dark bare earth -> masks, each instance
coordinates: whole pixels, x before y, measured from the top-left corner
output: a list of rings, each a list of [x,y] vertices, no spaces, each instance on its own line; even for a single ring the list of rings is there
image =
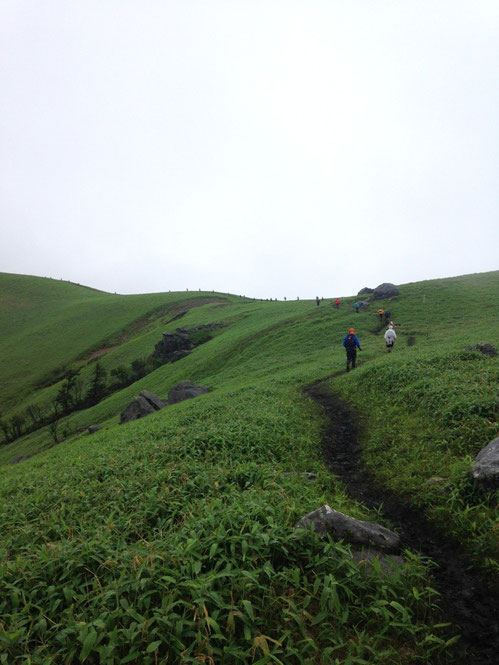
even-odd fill
[[[358,415],[349,405],[328,390],[326,383],[331,376],[306,387],[303,392],[323,407],[327,418],[327,423],[323,434],[322,449],[326,462],[333,472],[345,482],[349,495],[372,509],[381,508],[382,515],[389,520],[395,531],[401,536],[403,547],[419,551],[436,564],[433,570],[434,586],[441,595],[442,621],[452,622],[449,635],[461,634],[461,638],[449,663],[465,663],[469,665],[499,665],[499,589],[492,586],[483,573],[472,568],[459,544],[441,533],[424,515],[421,511],[411,507],[405,498],[377,485],[362,463],[362,450],[359,442],[361,433]]]

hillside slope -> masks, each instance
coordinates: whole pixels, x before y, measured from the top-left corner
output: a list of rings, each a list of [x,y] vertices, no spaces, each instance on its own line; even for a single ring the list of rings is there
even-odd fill
[[[482,497],[466,480],[471,457],[496,433],[498,360],[462,350],[482,340],[498,344],[499,322],[492,304],[499,299],[498,272],[400,286],[400,295],[387,304],[400,325],[394,353],[387,355],[377,317],[372,310],[355,314],[351,297],[336,311],[328,301],[262,302],[215,294],[156,294],[148,296],[114,296],[90,292],[80,299],[78,286],[37,283],[38,289],[69,288],[37,302],[35,290],[14,315],[16,296],[5,300],[12,323],[5,326],[2,353],[17,347],[15,342],[44,330],[44,356],[30,355],[33,373],[25,377],[13,361],[5,371],[11,392],[4,391],[8,417],[31,402],[51,400],[61,383],[33,389],[38,379],[60,367],[78,367],[88,381],[94,365],[88,354],[100,348],[99,362],[109,371],[151,353],[162,331],[216,322],[224,324],[210,340],[176,363],[164,365],[88,409],[75,412],[63,420],[68,433],[95,422],[103,428],[95,435],[72,435],[55,447],[45,428],[1,447],[0,501],[6,518],[2,536],[1,647],[9,660],[30,656],[33,663],[81,662],[284,663],[457,663],[452,637],[431,609],[436,602],[428,569],[415,552],[404,552],[406,563],[387,576],[379,567],[358,566],[348,546],[292,528],[300,516],[325,503],[359,518],[378,521],[383,518],[348,497],[341,481],[327,471],[320,454],[321,412],[300,390],[306,384],[337,373],[330,385],[358,406],[365,424],[365,461],[382,482],[403,492],[433,520],[436,528],[460,537],[472,562],[493,572],[497,564],[494,535],[494,497]],[[165,409],[145,419],[119,427],[119,412],[144,387],[164,397],[172,386],[186,378],[210,386],[210,394]],[[362,343],[358,369],[346,376],[341,339],[353,323]],[[423,484],[434,474],[446,475],[447,493]],[[206,297],[222,300],[188,308],[188,300]],[[318,481],[308,483],[298,473],[314,470]],[[7,463],[23,453],[34,457],[14,466]],[[63,346],[67,330],[71,330],[72,345]],[[23,280],[15,286],[20,300]],[[470,393],[472,409],[464,408]],[[25,315],[26,333],[19,330]]]
[[[190,308],[210,302],[227,302],[228,298],[206,293],[167,293],[125,296],[109,294],[66,282],[28,276],[0,273],[0,353],[3,359],[0,369],[0,403],[7,407],[26,395],[32,396],[39,384],[49,384],[63,377],[67,369],[99,348],[122,344],[131,335],[147,325],[150,320],[164,320]]]

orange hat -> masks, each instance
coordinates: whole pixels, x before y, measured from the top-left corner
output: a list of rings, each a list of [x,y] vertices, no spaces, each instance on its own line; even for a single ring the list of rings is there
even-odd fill
[[[348,332],[351,333],[355,333],[355,330],[352,328],[350,328]]]

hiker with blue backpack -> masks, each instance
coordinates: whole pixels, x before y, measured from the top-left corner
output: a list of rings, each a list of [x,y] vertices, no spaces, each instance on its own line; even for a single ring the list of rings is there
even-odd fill
[[[343,345],[346,351],[346,371],[349,372],[351,364],[353,370],[356,366],[356,357],[357,347],[361,351],[360,343],[358,339],[355,334],[355,330],[352,328],[350,328],[347,335],[343,338]]]

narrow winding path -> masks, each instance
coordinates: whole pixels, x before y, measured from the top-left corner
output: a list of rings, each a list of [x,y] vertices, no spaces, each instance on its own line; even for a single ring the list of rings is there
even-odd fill
[[[445,620],[454,623],[454,633],[459,632],[461,637],[456,650],[456,662],[465,662],[469,665],[499,665],[499,589],[492,587],[481,573],[473,570],[458,543],[440,533],[421,511],[410,506],[404,498],[378,485],[362,464],[362,453],[359,441],[360,435],[359,418],[351,407],[327,388],[328,377],[306,387],[303,392],[323,407],[327,420],[322,442],[322,451],[329,468],[345,482],[348,494],[372,509],[382,508],[381,512],[391,523],[402,539],[403,546],[420,552],[434,561],[436,566],[433,572],[435,579],[435,587],[441,595],[441,607]]]

